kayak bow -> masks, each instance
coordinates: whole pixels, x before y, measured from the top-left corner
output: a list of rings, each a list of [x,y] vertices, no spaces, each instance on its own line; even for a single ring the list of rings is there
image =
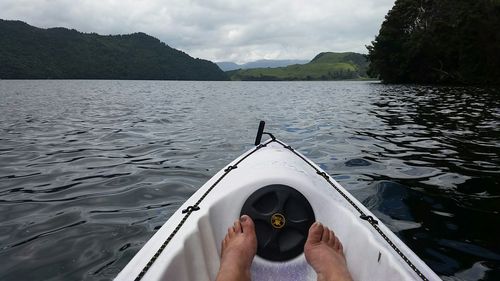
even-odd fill
[[[331,228],[342,242],[348,266],[354,280],[441,280],[429,267],[372,213],[338,183],[318,166],[294,149],[265,131],[262,122],[256,140],[256,147],[246,152],[220,171],[208,181],[181,206],[133,258],[114,280],[120,281],[127,280],[215,280],[220,260],[220,244],[226,233],[226,229],[243,213],[250,215],[255,220],[258,243],[258,251],[251,268],[252,280],[316,280],[316,275],[305,259],[303,249],[308,227],[316,220]],[[263,134],[271,135],[271,139],[261,144],[260,140]]]

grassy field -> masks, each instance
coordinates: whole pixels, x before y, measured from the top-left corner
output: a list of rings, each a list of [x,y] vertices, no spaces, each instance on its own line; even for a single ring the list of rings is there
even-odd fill
[[[262,81],[273,81],[314,80],[338,80],[361,79],[367,78],[366,72],[367,64],[366,58],[363,55],[355,53],[338,53],[328,52],[319,54],[309,63],[301,65],[298,64],[285,67],[269,68],[242,69],[227,72],[228,76],[233,80],[245,80],[249,81],[253,80]]]

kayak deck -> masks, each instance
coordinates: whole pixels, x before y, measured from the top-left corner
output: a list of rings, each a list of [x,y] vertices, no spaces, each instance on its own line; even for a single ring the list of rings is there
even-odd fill
[[[225,235],[228,227],[239,217],[241,209],[246,199],[254,192],[262,187],[275,184],[287,185],[294,188],[306,197],[313,209],[316,219],[331,228],[342,242],[348,266],[354,280],[440,280],[438,276],[366,208],[315,164],[282,142],[273,139],[247,152],[220,171],[205,184],[175,212],[172,216],[144,246],[114,280],[215,280],[220,260],[221,242]],[[285,262],[271,262],[256,255],[251,268],[252,280],[316,280],[316,275],[305,259],[303,254]]]

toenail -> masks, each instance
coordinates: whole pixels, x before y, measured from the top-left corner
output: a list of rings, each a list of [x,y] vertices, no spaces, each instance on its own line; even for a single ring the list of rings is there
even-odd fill
[[[248,216],[244,215],[242,215],[240,219],[242,221],[240,222],[245,222],[248,218]]]

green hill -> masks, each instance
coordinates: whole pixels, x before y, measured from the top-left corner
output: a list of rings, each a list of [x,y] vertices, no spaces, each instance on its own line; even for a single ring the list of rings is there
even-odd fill
[[[218,66],[210,61],[193,58],[181,51],[172,48],[155,38],[143,33],[136,33],[128,35],[115,35],[103,36],[93,33],[89,34],[63,28],[57,28],[43,29],[34,27],[20,21],[12,21],[0,20],[0,79],[127,79],[162,80],[227,80],[226,74],[220,70]]]
[[[273,81],[314,80],[339,80],[362,79],[368,78],[366,72],[368,67],[368,63],[364,55],[351,52],[339,53],[329,52],[325,52],[319,54],[307,64],[301,64],[291,65],[286,67],[268,68],[242,69],[226,72],[232,80],[261,81]]]

